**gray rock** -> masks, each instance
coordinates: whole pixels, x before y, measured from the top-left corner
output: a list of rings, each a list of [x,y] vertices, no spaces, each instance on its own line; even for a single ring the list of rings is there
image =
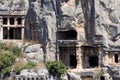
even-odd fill
[[[27,70],[29,69],[25,69],[21,71],[20,74],[20,75],[27,76],[34,76],[39,75],[33,71]]]
[[[6,0],[2,0],[0,3],[0,9],[3,10],[17,10],[15,9],[20,10],[26,10],[27,12],[28,6],[28,2],[29,4],[28,0],[20,1],[22,0],[8,0],[10,1]]]
[[[111,76],[107,73],[104,74],[105,80],[113,80]]]
[[[39,44],[36,44],[28,46],[25,50],[25,53],[36,52],[40,51],[38,50],[42,48],[39,48],[42,46]]]
[[[61,80],[69,80],[67,74],[63,74],[62,76],[61,74]]]
[[[48,75],[49,73],[47,69],[45,68],[41,68],[39,69],[38,70],[38,74],[40,75],[41,74]]]
[[[23,45],[23,43],[17,43],[16,45],[18,48],[22,49]]]
[[[40,62],[44,60],[44,55],[42,51],[42,53],[40,52],[34,52],[30,53],[25,53],[28,58],[30,61],[39,62],[40,60]]]
[[[32,59],[35,58],[35,53],[28,53],[26,54],[28,58]]]
[[[69,79],[72,80],[81,80],[80,75],[76,74],[72,72],[69,72],[68,75]]]
[[[114,12],[111,12],[109,16],[111,21],[112,21],[112,23],[118,24],[119,22],[119,17],[117,16],[117,12],[113,11]]]
[[[120,20],[119,18],[120,14],[119,16],[120,7],[118,3],[120,2],[120,0],[113,0],[115,1],[111,0],[107,1],[109,0],[95,0],[95,2],[96,12],[95,12],[98,17],[96,17],[96,33],[102,35],[104,38],[103,43],[104,41],[104,46],[108,47],[108,48],[112,46],[117,46],[115,43],[117,42],[113,42],[111,38],[112,36],[113,38],[114,34],[118,34],[120,29],[119,28]],[[114,26],[110,26],[113,25],[114,25]],[[115,26],[116,26],[116,30],[115,27]],[[117,25],[119,26],[117,26],[115,25]]]
[[[27,58],[16,58],[15,61],[16,63],[20,61],[21,61],[25,63],[29,62],[28,61]]]

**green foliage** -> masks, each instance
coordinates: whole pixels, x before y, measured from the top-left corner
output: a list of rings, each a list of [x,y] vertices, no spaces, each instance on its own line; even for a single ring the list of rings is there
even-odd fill
[[[97,74],[98,78],[99,77],[104,75],[104,71],[102,70],[100,70]]]
[[[6,74],[10,72],[12,64],[13,64],[15,60],[15,56],[12,54],[8,52],[9,53],[0,53],[0,76],[4,74]]]
[[[0,50],[3,49],[5,49],[6,46],[5,43],[0,43]]]
[[[67,73],[67,67],[60,61],[54,61],[52,62],[47,62],[46,66],[50,74],[52,74],[54,76],[60,76],[60,75],[65,73],[66,71]]]
[[[19,74],[21,70],[26,69],[31,69],[35,67],[36,65],[36,63],[30,61],[26,64],[21,61],[19,62],[15,65],[15,66],[13,71],[17,73],[15,74]]]
[[[5,69],[1,70],[1,75],[5,75],[9,74],[12,68],[11,66],[7,67]]]
[[[36,63],[35,63],[31,61],[29,61],[25,66],[26,69],[31,69],[36,66]]]
[[[19,56],[19,55],[22,51],[20,48],[16,47],[15,47],[11,49],[11,52],[15,55]]]

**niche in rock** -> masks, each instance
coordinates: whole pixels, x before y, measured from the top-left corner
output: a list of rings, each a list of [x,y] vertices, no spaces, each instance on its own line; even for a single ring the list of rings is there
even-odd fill
[[[77,32],[74,30],[69,30],[67,31],[59,31],[57,32],[57,36],[59,40],[76,40],[77,38]]]
[[[61,2],[63,2],[67,3],[69,0],[61,0]]]
[[[115,59],[115,63],[118,63],[118,54],[116,54],[114,55]]]
[[[89,66],[92,67],[98,67],[98,56],[93,56],[89,58]]]
[[[100,80],[105,80],[105,78],[106,77],[102,76],[101,75]]]
[[[77,55],[72,55],[74,54],[70,55],[70,66],[73,66],[71,67],[76,68],[77,63],[76,56]]]
[[[76,47],[69,47],[63,46],[65,47],[59,47],[59,53],[60,51],[59,57],[62,62],[67,66],[71,68],[76,68],[77,63],[76,54]]]

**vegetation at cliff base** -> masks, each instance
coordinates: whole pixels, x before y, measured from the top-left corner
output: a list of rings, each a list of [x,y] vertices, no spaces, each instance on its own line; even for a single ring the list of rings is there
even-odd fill
[[[11,67],[13,64],[15,60],[16,56],[11,53],[7,52],[4,52],[0,53],[0,76],[7,74],[10,72],[12,67]]]
[[[22,52],[22,50],[20,48],[16,47],[15,47],[11,49],[11,51],[14,55],[19,56]]]
[[[36,63],[35,63],[31,61],[30,61],[26,63],[25,63],[21,61],[20,61],[16,63],[15,63],[13,72],[17,73],[15,74],[20,74],[20,71],[24,69],[31,69],[35,67],[36,65]]]
[[[46,63],[46,66],[50,74],[52,74],[54,76],[61,76],[59,75],[63,74],[67,72],[67,67],[60,61],[56,61],[50,62],[50,61]]]

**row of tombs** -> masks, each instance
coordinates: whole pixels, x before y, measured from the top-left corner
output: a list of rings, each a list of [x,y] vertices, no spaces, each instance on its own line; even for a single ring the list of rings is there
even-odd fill
[[[94,45],[94,47],[92,47],[88,45],[79,45],[86,42],[83,39],[81,42],[81,38],[78,38],[78,32],[73,29],[70,30],[62,31],[61,30],[57,32],[57,47],[59,48],[57,48],[60,54],[60,59],[68,66],[74,67],[74,69],[77,65],[77,57],[80,53],[81,54],[81,58],[82,62],[81,63],[83,67],[83,68],[96,67],[98,66],[100,61],[99,62],[100,55],[103,59],[102,63],[103,62],[105,62],[105,64],[112,64],[119,63],[119,49],[118,51],[114,50],[110,51],[110,50],[105,51],[105,50],[101,48],[103,48],[102,44],[97,43],[97,44]],[[0,40],[15,39],[22,40],[24,37],[24,16],[20,16],[20,15],[18,16],[2,16],[1,18],[2,22],[0,23],[1,25],[0,36]],[[36,31],[38,30],[34,30],[34,34],[35,32]],[[66,58],[65,56],[70,56]],[[31,32],[32,33],[33,33],[32,29]],[[101,53],[102,51],[102,55]]]
[[[103,41],[101,35],[96,35],[95,37],[94,46],[89,46],[91,45],[86,44],[86,42],[83,36],[79,34],[84,34],[84,30],[83,33],[82,33],[78,30],[72,27],[70,28],[68,28],[64,27],[67,29],[58,29],[57,34],[57,40],[56,44],[57,48],[56,51],[57,53],[55,54],[59,54],[58,58],[67,66],[70,68],[74,68],[87,69],[99,67],[110,65],[119,65],[120,61],[120,57],[119,56],[120,50],[112,49],[108,49],[104,48],[102,41]],[[24,38],[24,30],[25,26],[24,23],[25,19],[25,15],[13,15],[9,16],[5,15],[1,15],[0,18],[0,40],[23,40]],[[31,39],[35,39],[36,40],[38,38],[34,36],[36,36],[37,28],[35,28],[35,25],[30,25],[31,29]],[[83,28],[79,27],[79,29],[83,30]],[[85,78],[84,80],[86,80]]]
[[[108,50],[102,47],[104,47],[98,40],[97,43],[94,43],[94,46],[90,46],[86,44],[80,45],[80,44],[84,42],[82,40],[82,42],[79,40],[77,40],[77,32],[74,30],[68,30],[70,31],[65,31],[61,32],[63,31],[58,32],[58,45],[57,45],[58,47],[59,59],[63,61],[63,63],[64,63],[68,66],[72,68],[77,68],[77,65],[82,66],[82,68],[92,68],[101,66],[110,65],[119,65],[120,60],[119,55],[119,50],[114,49],[110,50]]]
[[[67,66],[72,69],[77,69],[78,73],[80,69],[81,80],[111,80],[111,77],[114,80],[119,80],[120,78],[119,68],[118,68],[115,66],[119,66],[120,60],[120,54],[119,56],[120,50],[118,49],[113,49],[115,48],[108,49],[103,46],[103,42],[102,37],[101,35],[96,35],[95,37],[94,44],[95,45],[91,46],[85,43],[87,42],[83,40],[81,40],[77,37],[79,36],[77,31],[73,29],[72,30],[70,29],[71,30],[61,31],[61,30],[57,32],[57,52],[59,55],[59,60],[60,60]],[[91,71],[93,71],[97,68],[102,69],[106,68],[109,70],[106,72],[105,70],[104,75],[105,73],[109,73],[109,76],[101,75],[98,79],[98,76],[96,79],[96,75],[99,71],[96,73],[92,75]],[[117,71],[112,70],[112,69],[114,65],[116,70]],[[85,71],[85,73],[83,72],[81,71]]]

